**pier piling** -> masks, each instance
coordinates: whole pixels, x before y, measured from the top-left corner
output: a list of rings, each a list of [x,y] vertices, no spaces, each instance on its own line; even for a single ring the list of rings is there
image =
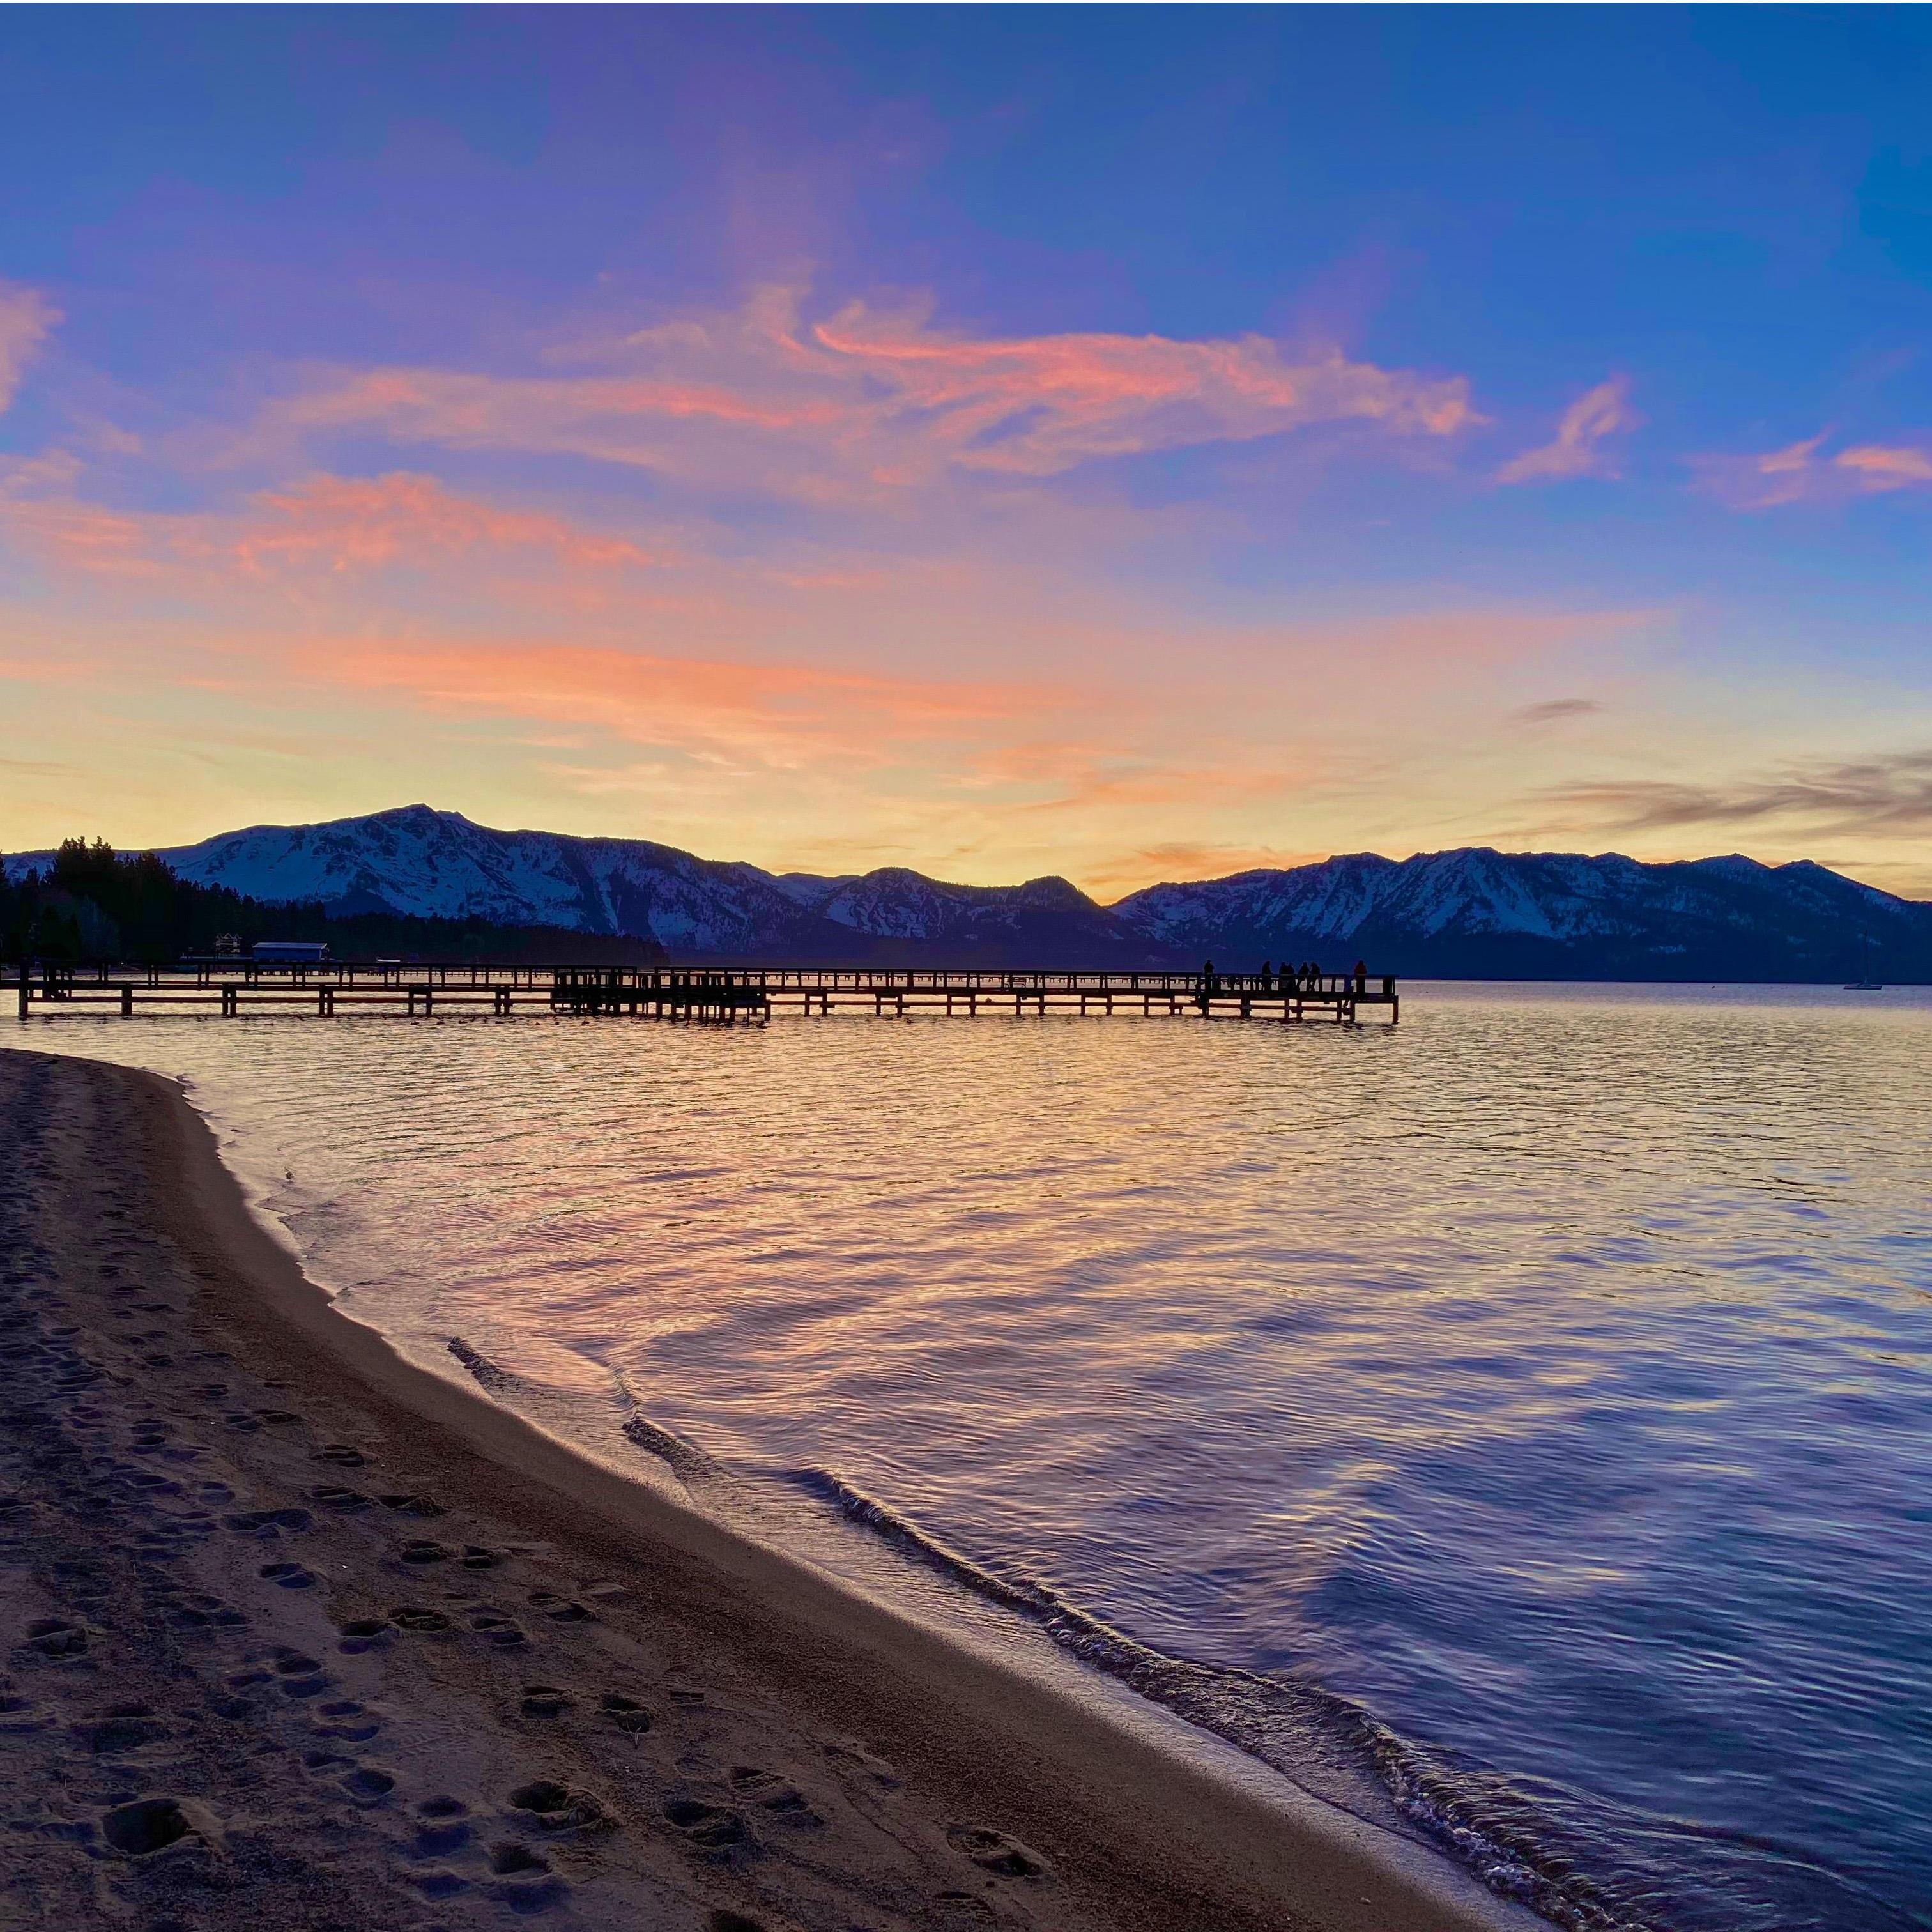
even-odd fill
[[[760,1023],[784,1009],[825,1017],[838,1007],[869,1006],[876,1017],[919,1012],[976,1017],[1010,1008],[1014,1018],[1068,1015],[1267,1018],[1292,1024],[1313,1018],[1358,1024],[1366,1010],[1395,1024],[1400,1008],[1394,976],[1228,974],[1182,971],[770,967],[608,968],[475,962],[457,967],[374,961],[306,962],[298,968],[217,958],[119,968],[30,964],[20,969],[15,992],[19,1018],[116,1011],[122,1017],[213,1009],[227,1018],[242,1012],[333,1017],[385,1012],[430,1019],[446,1010],[508,1018],[518,1012]]]

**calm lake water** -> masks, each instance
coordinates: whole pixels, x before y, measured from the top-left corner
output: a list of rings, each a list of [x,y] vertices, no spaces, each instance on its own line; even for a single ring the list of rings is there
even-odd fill
[[[1079,1646],[1249,1748],[1340,1790],[1354,1772],[1490,1876],[1571,1925],[1882,1931],[1932,1923],[1932,995],[1802,991],[1420,987],[1396,1030],[1163,1020],[782,1018],[761,1029],[536,1020],[50,1021],[6,1029],[6,1042],[100,1054],[180,1072],[352,1311],[445,1356],[449,1336],[526,1379],[567,1428],[613,1436],[626,1404],[804,1510],[848,1506],[906,1553],[942,1545]]]

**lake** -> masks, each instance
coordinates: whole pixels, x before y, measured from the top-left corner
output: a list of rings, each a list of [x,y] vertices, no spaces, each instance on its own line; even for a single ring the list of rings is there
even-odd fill
[[[609,1453],[668,1430],[732,1484],[760,1495],[767,1525],[831,1517],[924,1578],[1046,1624],[1072,1648],[1318,1789],[1451,1846],[1496,1883],[1569,1925],[1878,1931],[1932,1924],[1932,994],[1802,989],[1413,986],[1398,1029],[1160,1019],[781,1018],[764,1027],[490,1019],[49,1019],[7,1028],[4,1043],[94,1054],[184,1075],[227,1149],[346,1307],[458,1376],[449,1342],[502,1372],[505,1396]]]

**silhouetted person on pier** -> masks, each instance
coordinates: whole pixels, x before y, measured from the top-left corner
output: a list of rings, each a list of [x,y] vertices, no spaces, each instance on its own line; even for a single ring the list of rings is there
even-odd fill
[[[1366,973],[1365,962],[1359,958],[1355,964],[1354,975],[1356,984],[1356,994],[1358,998],[1365,994]]]
[[[1203,987],[1204,992],[1211,994],[1216,991],[1214,970],[1212,961],[1209,959],[1204,962],[1202,970]]]
[[[1264,994],[1273,991],[1272,973],[1273,970],[1271,960],[1264,960],[1261,974],[1262,986],[1261,989]]]

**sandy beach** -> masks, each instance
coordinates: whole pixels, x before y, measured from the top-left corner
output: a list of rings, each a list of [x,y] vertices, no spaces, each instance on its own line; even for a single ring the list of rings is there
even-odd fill
[[[1274,1781],[1229,1775],[1212,1751],[1182,1757],[1034,1674],[1006,1667],[568,1450],[472,1390],[415,1367],[332,1306],[247,1209],[205,1126],[168,1082],[109,1065],[14,1051],[0,1055],[0,1106],[10,1154],[0,1176],[0,1582],[1,1924],[54,1927],[424,1928],[539,1922],[716,1932],[886,1932],[906,1927],[1414,1932],[1537,1922],[1496,1902],[1456,1868]]]

